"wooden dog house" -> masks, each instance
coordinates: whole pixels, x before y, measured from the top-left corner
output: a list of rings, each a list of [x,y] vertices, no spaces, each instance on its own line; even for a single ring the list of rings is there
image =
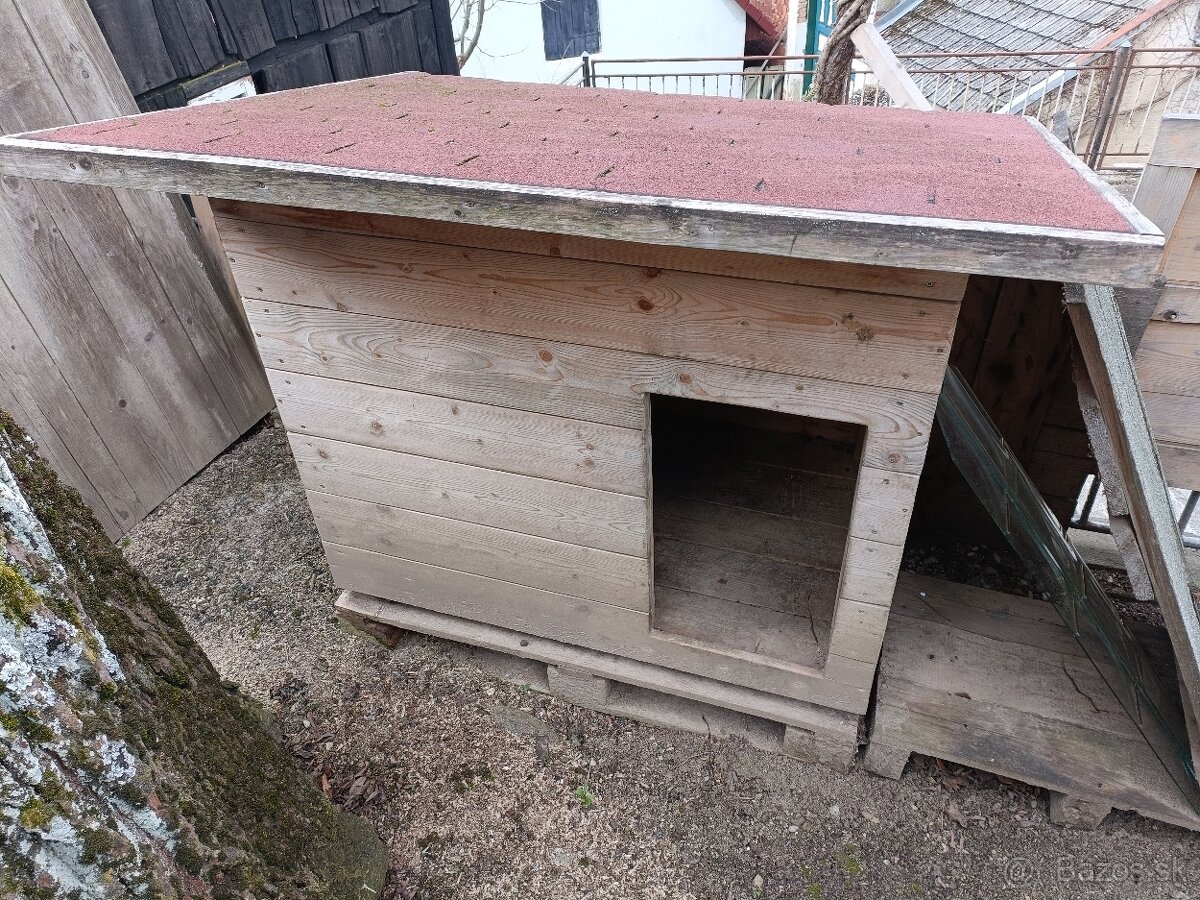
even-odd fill
[[[760,103],[403,74],[5,139],[0,160],[11,174],[208,195],[342,595],[338,606],[368,618],[548,662],[553,686],[582,701],[602,702],[610,680],[781,722],[791,748],[843,765],[857,750],[968,275],[1141,286],[1149,282],[1163,241],[1161,234],[1030,119]]]

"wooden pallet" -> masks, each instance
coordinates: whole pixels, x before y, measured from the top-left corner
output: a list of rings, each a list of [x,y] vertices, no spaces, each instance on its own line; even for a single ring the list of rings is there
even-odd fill
[[[899,581],[883,652],[864,768],[887,777],[899,778],[911,753],[917,752],[1047,788],[1051,793],[1051,817],[1062,824],[1092,826],[1114,807],[1198,831],[1200,821],[1051,604],[904,573]]]
[[[544,682],[539,668],[535,674],[542,687],[576,705],[627,718],[719,737],[737,736],[760,748],[823,764],[840,771],[848,770],[859,750],[860,717],[734,685],[522,633],[348,591],[334,603],[339,618],[394,646],[397,628],[468,644],[544,666]]]

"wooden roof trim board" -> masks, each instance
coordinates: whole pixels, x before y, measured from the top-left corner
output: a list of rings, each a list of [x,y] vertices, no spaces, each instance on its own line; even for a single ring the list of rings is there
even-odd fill
[[[748,251],[786,257],[1054,280],[1068,279],[1121,286],[1146,286],[1152,281],[1164,241],[1161,232],[1122,198],[1117,206],[1132,226],[1127,233],[741,204],[414,176],[297,163],[62,143],[17,136],[0,138],[0,171],[9,175],[174,193],[198,194],[232,200],[423,217],[438,220],[702,249]],[[1095,186],[1107,195],[1110,189],[1096,178]]]
[[[1033,121],[1007,116],[753,103],[734,100],[401,75],[21,135],[0,140],[0,169],[12,175],[316,208],[388,214],[645,243],[886,266],[1135,286],[1151,283],[1163,239],[1159,230]],[[804,160],[819,152],[826,159],[834,158],[814,180]],[[770,149],[788,146],[791,156]]]

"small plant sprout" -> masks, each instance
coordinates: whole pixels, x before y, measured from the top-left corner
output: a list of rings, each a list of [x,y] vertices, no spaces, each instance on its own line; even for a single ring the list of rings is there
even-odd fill
[[[587,785],[582,785],[573,791],[573,795],[579,802],[583,809],[589,809],[597,805],[597,800],[595,796]]]

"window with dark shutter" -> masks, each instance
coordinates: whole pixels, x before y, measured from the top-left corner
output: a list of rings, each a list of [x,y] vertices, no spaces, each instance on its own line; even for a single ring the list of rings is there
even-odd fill
[[[600,49],[600,38],[598,0],[542,0],[541,7],[545,54],[547,60],[558,60],[580,56],[584,53],[597,53]]]

